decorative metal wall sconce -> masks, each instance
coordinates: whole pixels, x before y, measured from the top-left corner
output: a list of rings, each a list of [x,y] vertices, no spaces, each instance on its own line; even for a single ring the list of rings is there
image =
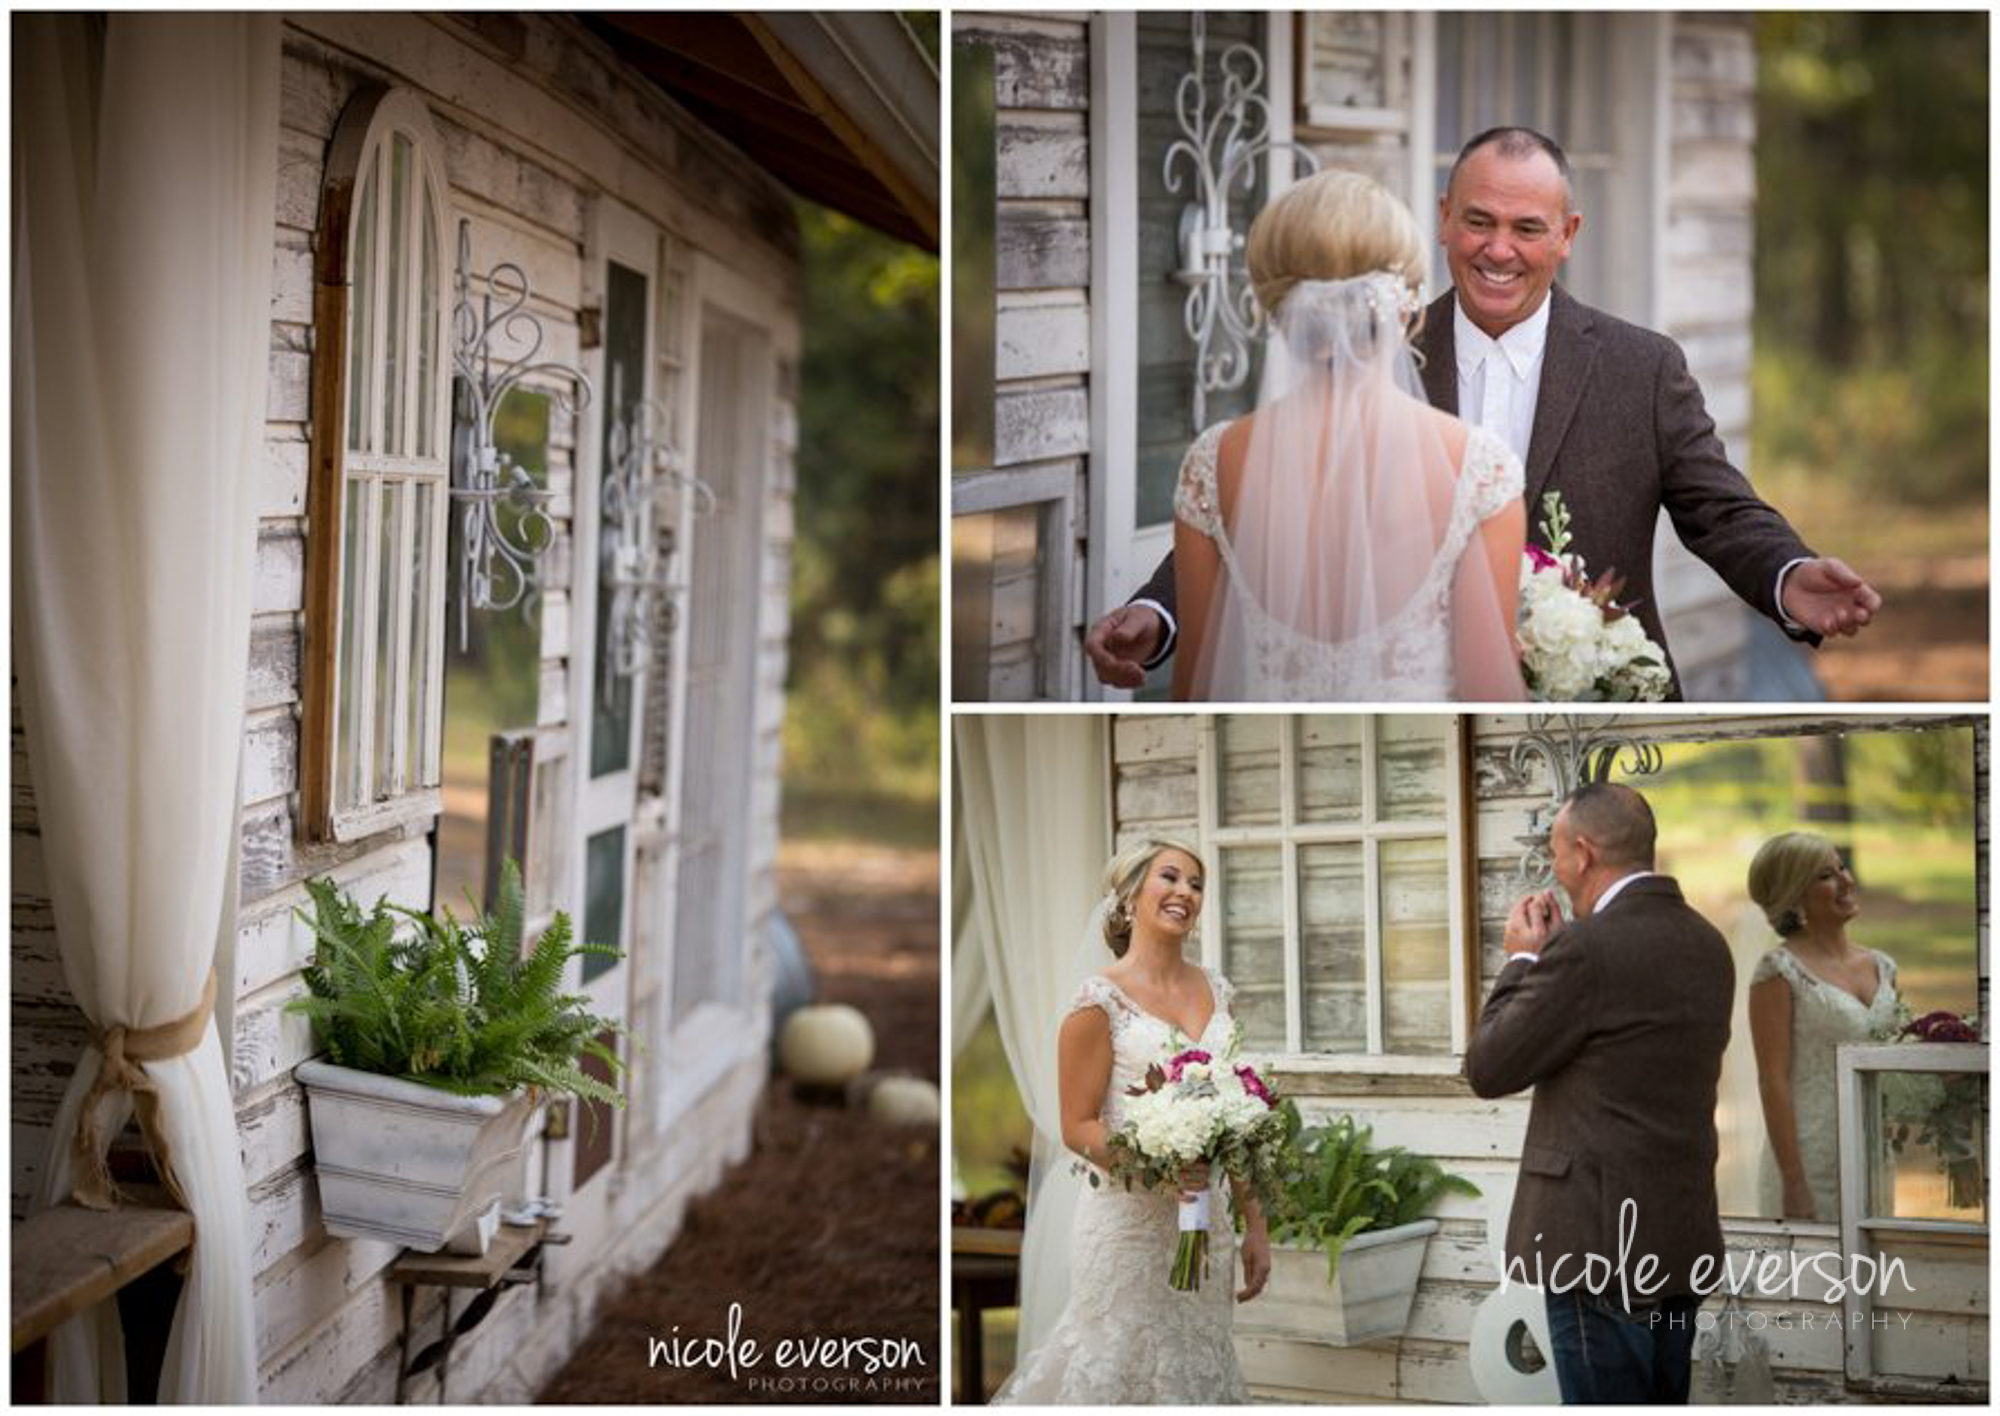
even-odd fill
[[[531,290],[521,267],[509,261],[493,266],[475,306],[472,287],[469,221],[461,221],[458,229],[453,358],[456,380],[451,499],[459,515],[458,608],[461,652],[467,648],[471,610],[506,610],[520,605],[539,590],[540,560],[554,536],[544,505],[553,496],[497,446],[494,422],[506,394],[530,376],[553,376],[567,382],[552,392],[556,403],[572,416],[591,398],[589,378],[579,367],[537,358],[544,339],[541,321],[526,309]],[[524,353],[497,368],[491,344],[496,334],[521,343]],[[504,504],[516,513],[512,533],[498,514]]]
[[[1240,43],[1230,45],[1219,57],[1222,84],[1219,105],[1212,116],[1208,113],[1205,16],[1197,10],[1191,17],[1193,68],[1178,81],[1174,113],[1183,136],[1168,147],[1162,174],[1169,193],[1183,191],[1176,161],[1184,158],[1193,180],[1194,196],[1182,210],[1179,234],[1180,267],[1174,278],[1189,288],[1184,305],[1184,329],[1197,350],[1192,404],[1194,432],[1206,427],[1206,394],[1237,390],[1248,380],[1251,364],[1251,339],[1258,331],[1259,315],[1251,288],[1234,270],[1233,260],[1243,244],[1230,223],[1230,193],[1238,185],[1245,196],[1255,192],[1254,162],[1276,150],[1290,150],[1309,175],[1320,170],[1318,157],[1297,143],[1272,141],[1270,104],[1263,94],[1264,60],[1253,46]]]
[[[1616,718],[1568,715],[1529,715],[1528,730],[1514,746],[1510,763],[1516,772],[1526,774],[1533,759],[1540,757],[1552,777],[1549,801],[1532,809],[1528,832],[1516,838],[1524,849],[1517,875],[1526,891],[1549,889],[1556,882],[1550,845],[1554,818],[1567,798],[1582,785],[1608,780],[1620,752],[1629,752],[1628,773],[1648,776],[1660,770],[1665,760],[1660,746],[1630,733],[1615,731]]]
[[[660,524],[661,504],[667,494],[681,486],[693,487],[697,514],[707,514],[716,505],[713,491],[687,468],[679,448],[665,432],[668,420],[664,409],[650,399],[626,408],[622,399],[622,371],[614,369],[613,406],[617,411],[610,434],[608,463],[600,487],[600,575],[610,595],[602,671],[607,689],[613,677],[632,678],[649,659],[652,649],[652,625],[663,614],[665,627],[671,629],[676,612],[668,570],[675,547],[674,526]]]

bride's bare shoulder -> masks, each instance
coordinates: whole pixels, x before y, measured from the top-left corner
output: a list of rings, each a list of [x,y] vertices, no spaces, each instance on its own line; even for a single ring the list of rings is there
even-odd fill
[[[1442,411],[1426,403],[1423,408],[1442,438],[1453,466],[1462,466],[1472,427],[1456,415]]]

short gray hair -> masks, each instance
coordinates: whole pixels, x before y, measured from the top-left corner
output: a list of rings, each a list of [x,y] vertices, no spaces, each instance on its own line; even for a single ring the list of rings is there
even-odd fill
[[[1574,174],[1570,163],[1561,146],[1548,136],[1530,128],[1518,126],[1500,126],[1484,130],[1465,143],[1450,169],[1445,191],[1450,194],[1461,168],[1474,153],[1487,146],[1495,146],[1500,155],[1512,159],[1525,159],[1538,152],[1550,157],[1563,180],[1565,216],[1573,210]]]
[[[1567,802],[1571,834],[1588,837],[1605,864],[1649,870],[1654,867],[1657,833],[1655,819],[1649,804],[1639,792],[1621,784],[1601,782],[1584,785],[1571,794]]]

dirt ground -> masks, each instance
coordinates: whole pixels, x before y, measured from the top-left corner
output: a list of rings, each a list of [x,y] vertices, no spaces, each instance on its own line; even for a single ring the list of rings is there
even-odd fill
[[[940,1159],[937,1133],[888,1130],[831,1102],[803,1100],[777,1075],[764,1092],[751,1156],[690,1210],[684,1230],[654,1268],[602,1303],[596,1329],[538,1399],[558,1403],[940,1403],[939,1278]],[[876,1036],[875,1070],[906,1072],[938,1082],[939,1012],[938,855],[931,853],[788,840],[780,854],[780,898],[818,973],[822,1000],[851,1003],[868,1015]],[[698,1365],[648,1367],[649,1337],[724,1337],[730,1301],[743,1304],[741,1337],[759,1342],[767,1360],[735,1376]],[[864,1375],[865,1357],[855,1348],[846,1362],[777,1370],[769,1354],[786,1338],[906,1339],[920,1345],[923,1361]]]
[[[1835,701],[1984,701],[1988,690],[1988,563],[1984,557],[1948,557],[1868,565],[1867,574],[1884,599],[1882,614],[1857,637],[1825,641],[1814,658],[1815,667]]]

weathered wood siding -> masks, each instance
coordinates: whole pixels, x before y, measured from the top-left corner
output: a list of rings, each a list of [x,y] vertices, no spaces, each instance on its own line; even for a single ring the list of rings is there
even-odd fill
[[[1064,557],[1072,568],[1066,583],[1081,587],[1090,417],[1088,385],[1090,362],[1089,281],[1090,257],[1088,108],[1090,99],[1088,23],[1084,16],[955,11],[954,38],[986,45],[994,55],[997,167],[994,463],[1001,478],[1060,477],[1068,480],[1076,513],[1052,545],[1040,546],[1032,520],[1003,517],[993,548],[987,697],[998,702],[1037,697],[1040,653],[1080,654],[1081,596],[1061,609],[1065,632],[1060,644],[1036,644],[1040,604],[1056,582],[1049,566]]]
[[[1667,216],[1658,300],[1661,329],[1682,344],[1719,435],[1736,466],[1750,477],[1753,226],[1755,199],[1755,17],[1739,14],[1680,12],[1669,21]],[[1686,551],[1663,516],[1655,557],[1656,585],[1686,696],[1691,700],[1730,701],[1747,697],[1750,611],[1706,565]]]
[[[1403,1337],[1342,1349],[1239,1335],[1238,1350],[1254,1392],[1264,1400],[1481,1402],[1468,1359],[1473,1318],[1497,1285],[1488,1226],[1506,1221],[1489,1199],[1448,1196],[1436,1211],[1442,1227],[1429,1244],[1409,1328]],[[1478,1099],[1457,1073],[1399,1059],[1377,1071],[1280,1070],[1280,1081],[1311,1121],[1345,1113],[1374,1128],[1376,1141],[1435,1156],[1492,1195],[1511,1193],[1528,1116],[1530,1097]],[[1479,1001],[1490,993],[1502,964],[1505,915],[1519,891],[1516,869],[1530,810],[1548,801],[1549,785],[1539,764],[1524,776],[1510,762],[1523,719],[1479,716],[1474,719],[1468,781],[1475,809]],[[1200,841],[1196,753],[1200,720],[1193,715],[1127,714],[1110,720],[1114,833],[1120,846],[1149,833]],[[1885,1360],[1917,1365],[1953,1361],[1985,1381],[1988,1302],[1981,1268],[1951,1254],[1928,1253],[1910,1323],[1885,1339]],[[1808,1273],[1790,1297],[1752,1303],[1755,1313],[1793,1315],[1790,1329],[1766,1328],[1781,1402],[1846,1401],[1838,1304],[1826,1301],[1826,1282]],[[1644,732],[1656,741],[1702,741],[1837,728],[1844,721],[1829,715],[1710,717],[1678,715],[1647,718]],[[1754,1254],[1819,1253],[1838,1242],[1793,1235],[1770,1221],[1732,1220],[1725,1224],[1727,1247],[1739,1268]],[[1988,733],[1976,734],[1976,770],[1982,783],[1990,761]],[[1978,928],[1987,928],[1987,898],[1982,867]],[[1977,804],[1977,834],[1987,837],[1984,789]]]
[[[399,1293],[381,1277],[394,1246],[330,1239],[320,1225],[304,1096],[291,1070],[313,1050],[308,1026],[285,1012],[312,941],[292,912],[307,901],[303,880],[326,874],[360,897],[426,906],[433,872],[426,822],[339,846],[303,842],[295,821],[313,308],[311,259],[326,148],[347,98],[368,82],[405,85],[425,94],[441,140],[452,215],[471,218],[475,267],[512,259],[526,270],[546,336],[543,357],[576,362],[590,194],[608,191],[679,240],[782,294],[763,501],[759,623],[755,701],[749,830],[745,997],[764,997],[770,968],[761,942],[776,901],[775,873],[796,433],[797,249],[787,194],[618,63],[608,47],[566,17],[325,14],[293,17],[283,29],[278,187],[264,481],[245,717],[240,922],[234,969],[235,1022],[230,1061],[252,1215],[262,1399],[292,1403],[392,1400],[402,1317]],[[751,1038],[708,1096],[665,1133],[640,1126],[627,1132],[612,1211],[590,1231],[604,1241],[595,1254],[565,1253],[572,1280],[511,1291],[454,1354],[450,1398],[528,1401],[584,1333],[603,1286],[652,1261],[677,1232],[687,1203],[747,1152],[749,1118],[765,1071],[761,1038]],[[85,1036],[83,1021],[63,986],[41,866],[33,796],[17,705],[13,727],[13,1217],[20,1218],[41,1167],[55,1107]],[[578,426],[553,405],[548,463],[557,541],[548,569],[542,622],[539,724],[568,736],[571,641],[571,526]],[[672,913],[646,887],[652,862],[641,860],[632,966],[650,979],[663,973]],[[538,785],[538,805],[559,808],[541,879],[570,878],[566,788],[557,777]],[[438,1294],[427,1290],[412,1316],[419,1334],[438,1330]],[[634,999],[634,1029],[644,1046],[665,1050],[647,1030],[649,991]],[[435,1378],[425,1377],[413,1399],[435,1399]]]

